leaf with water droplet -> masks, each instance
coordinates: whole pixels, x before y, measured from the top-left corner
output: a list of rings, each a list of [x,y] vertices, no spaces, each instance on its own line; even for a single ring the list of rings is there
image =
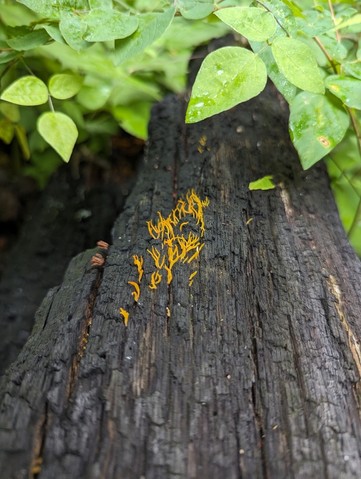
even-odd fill
[[[301,163],[304,169],[310,168],[314,164],[327,155],[343,138],[349,125],[349,117],[338,100],[331,96],[317,94],[306,92],[301,92],[290,102],[290,117],[289,122],[291,138],[296,149],[300,157]]]
[[[272,52],[280,70],[289,81],[300,89],[316,93],[324,93],[325,90],[321,73],[314,55],[310,47],[301,41],[286,37],[277,37],[272,44]]]
[[[229,8],[225,8],[215,12],[215,15],[228,25],[251,41],[264,41],[271,37],[275,32],[277,24],[272,14],[262,8],[252,7],[231,7]]]
[[[267,79],[267,72],[266,67],[262,60],[254,53],[246,49],[239,47],[223,47],[209,54],[203,62],[194,83],[190,100],[187,108],[186,119],[186,123],[194,123],[226,110],[238,104],[246,101],[256,96],[264,89]]]
[[[341,75],[330,75],[326,80],[326,87],[336,96],[347,106],[352,108],[361,109],[361,80],[359,79]]]

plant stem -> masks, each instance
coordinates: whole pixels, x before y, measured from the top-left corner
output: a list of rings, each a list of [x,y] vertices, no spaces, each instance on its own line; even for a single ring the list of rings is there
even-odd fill
[[[328,0],[328,4],[332,19],[335,26],[337,25],[336,23],[336,19],[332,2],[332,0]],[[338,30],[337,29],[335,33],[336,35],[337,42],[340,42],[341,40],[340,34]]]
[[[48,101],[50,110],[54,113],[55,111],[53,104],[52,99],[50,95],[48,95]]]
[[[338,72],[338,69],[336,64],[333,60],[331,56],[329,54],[319,38],[316,35],[313,39],[317,44],[323,53],[330,64],[331,67],[335,74],[339,73]]]

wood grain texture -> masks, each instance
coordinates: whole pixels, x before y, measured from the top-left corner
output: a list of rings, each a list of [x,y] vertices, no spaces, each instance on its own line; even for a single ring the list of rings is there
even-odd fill
[[[0,468],[6,478],[166,479],[170,478],[209,479],[262,479],[359,478],[361,467],[360,377],[361,301],[361,264],[348,244],[338,218],[324,169],[320,167],[302,173],[287,135],[286,114],[272,88],[258,98],[197,125],[183,125],[185,100],[171,96],[154,108],[147,154],[136,184],[114,226],[112,243],[103,269],[90,267],[91,250],[73,259],[61,286],[49,292],[40,309],[31,337],[1,382],[0,437]],[[146,261],[140,303],[134,304],[128,282],[136,277],[131,255],[144,254],[151,245],[146,220],[169,214],[179,197],[191,188],[211,200],[205,212],[205,245],[196,264],[198,273],[191,288],[188,284],[190,265],[179,265],[169,286],[163,281],[156,291],[148,289],[152,264]],[[278,188],[265,192],[248,190],[248,182],[273,172]],[[121,306],[130,312],[128,328],[124,326],[118,313]]]

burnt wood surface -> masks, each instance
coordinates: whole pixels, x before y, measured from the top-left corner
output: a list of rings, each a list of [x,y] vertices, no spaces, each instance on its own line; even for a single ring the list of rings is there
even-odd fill
[[[361,465],[360,381],[361,297],[361,270],[359,261],[344,236],[323,166],[302,172],[287,134],[287,114],[274,91],[269,89],[258,98],[197,125],[184,125],[185,99],[170,96],[153,110],[147,154],[137,181],[113,229],[113,238],[104,266],[91,266],[91,257],[97,250],[86,251],[71,261],[62,284],[48,293],[36,315],[35,327],[23,350],[4,376],[0,386],[0,469],[5,479],[39,478],[142,479],[184,478],[195,479],[263,479],[360,478]],[[147,263],[139,303],[132,301],[129,280],[134,279],[133,255],[145,255],[151,244],[146,222],[157,217],[158,210],[167,217],[179,197],[191,189],[211,201],[205,212],[205,245],[195,263],[198,271],[192,286],[188,286],[189,268],[180,264],[169,287],[163,281],[155,291],[146,287],[152,269]],[[249,182],[272,172],[278,187],[269,191],[248,191]],[[119,313],[120,306],[130,311],[127,328]]]

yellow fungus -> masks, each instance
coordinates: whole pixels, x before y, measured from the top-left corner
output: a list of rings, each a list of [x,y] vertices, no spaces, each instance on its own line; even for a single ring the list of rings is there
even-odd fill
[[[140,287],[138,283],[132,281],[128,281],[128,284],[134,287],[134,291],[131,293],[134,299],[134,301],[138,302],[140,295]]]
[[[160,211],[157,211],[157,219],[147,221],[147,226],[150,238],[157,241],[158,245],[152,245],[147,251],[153,261],[155,271],[152,272],[149,287],[151,289],[157,289],[158,284],[162,282],[162,270],[166,271],[166,280],[168,285],[173,281],[173,268],[176,263],[181,263],[188,264],[195,260],[199,255],[204,246],[203,239],[205,231],[204,209],[209,206],[210,200],[206,197],[202,201],[193,188],[182,197],[178,199],[175,206],[167,217],[164,217]],[[133,255],[133,261],[138,273],[138,281],[130,281],[127,283],[133,287],[132,296],[137,303],[140,296],[140,284],[144,274],[144,256]],[[129,313],[121,307],[119,313],[123,316],[125,325],[128,325]],[[186,235],[183,231],[188,224],[192,229],[197,224],[198,234],[192,231]],[[191,286],[198,271],[193,271],[189,277],[189,286]],[[199,146],[205,147],[206,140],[203,136]],[[167,307],[167,316],[170,317],[170,311]]]
[[[157,269],[162,269],[164,264],[165,259],[164,254],[161,260],[161,253],[153,246],[151,250],[147,249],[147,251],[150,255],[152,258]]]
[[[162,276],[159,272],[160,271],[156,271],[152,273],[151,278],[151,282],[149,286],[150,289],[157,289],[157,285],[161,282]]]
[[[171,269],[171,268],[166,265],[164,266],[166,267],[164,267],[167,272],[167,283],[168,285],[172,282],[173,276]]]
[[[120,308],[119,311],[120,313],[123,317],[124,322],[125,326],[127,326],[129,318],[129,312],[122,308]]]
[[[192,286],[195,275],[196,277],[197,271],[194,271],[189,277],[189,286]]]
[[[202,244],[198,247],[197,248],[196,252],[193,255],[193,256],[188,259],[187,262],[188,263],[192,262],[192,261],[198,257],[200,252],[204,246],[204,243]]]
[[[138,282],[140,283],[142,279],[144,272],[143,266],[144,262],[144,258],[141,256],[133,255],[133,258],[134,264],[137,268],[138,274]]]

